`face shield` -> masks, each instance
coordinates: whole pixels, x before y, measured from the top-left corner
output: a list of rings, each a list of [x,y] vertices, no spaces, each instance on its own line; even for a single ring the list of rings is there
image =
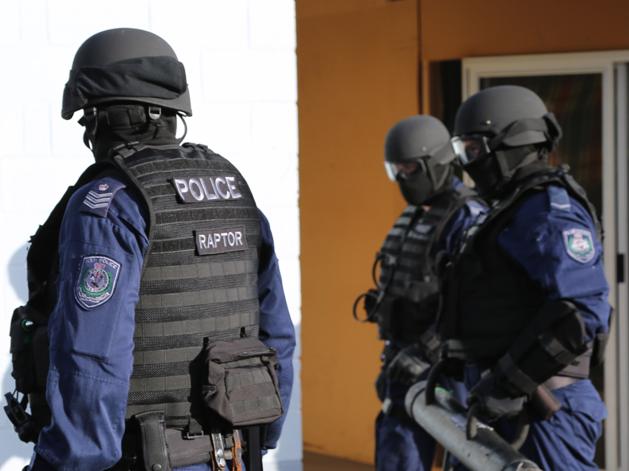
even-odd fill
[[[385,161],[384,164],[386,173],[389,179],[394,182],[408,179],[418,172],[426,172],[426,165],[425,161],[426,157],[421,157],[416,160],[404,162],[393,162]]]

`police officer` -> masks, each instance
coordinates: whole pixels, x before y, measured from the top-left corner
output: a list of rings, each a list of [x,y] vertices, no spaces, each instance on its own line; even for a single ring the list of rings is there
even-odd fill
[[[93,35],[78,48],[64,92],[62,114],[64,120],[83,109],[84,142],[92,149],[96,162],[67,194],[34,238],[28,262],[32,292],[27,311],[48,317],[50,367],[45,385],[51,419],[38,435],[31,470],[195,470],[242,468],[242,453],[249,454],[248,468],[261,469],[260,452],[276,446],[289,400],[292,383],[291,359],[295,345],[294,329],[289,316],[268,221],[257,208],[246,181],[229,161],[201,145],[181,144],[175,133],[177,118],[192,115],[184,68],[169,45],[160,36],[138,29],[113,29]],[[56,253],[59,257],[47,268],[44,256]],[[37,289],[54,302],[38,302]]]
[[[474,192],[465,187],[454,175],[451,163],[454,157],[449,145],[450,134],[445,127],[436,117],[417,115],[403,119],[390,129],[385,139],[385,168],[390,179],[397,182],[402,194],[408,205],[394,224],[375,260],[374,274],[380,266],[380,276],[375,282],[377,287],[364,295],[368,321],[378,322],[380,337],[385,341],[382,370],[377,383],[379,397],[384,404],[376,423],[376,466],[378,470],[430,470],[436,441],[408,417],[404,409],[404,397],[409,387],[421,378],[437,354],[439,345],[433,329],[439,301],[439,283],[435,270],[438,254],[451,249],[459,233],[483,212],[483,204],[474,198]]]
[[[446,345],[445,353],[452,363],[465,364],[464,372],[470,392],[470,415],[493,422],[506,439],[516,440],[523,418],[531,424],[521,452],[545,469],[595,470],[595,444],[601,433],[601,423],[606,415],[605,407],[588,377],[591,365],[601,361],[611,313],[607,298],[608,286],[604,275],[600,228],[595,212],[584,191],[563,168],[553,168],[547,161],[561,135],[560,126],[538,96],[526,88],[515,86],[499,86],[482,90],[464,102],[456,114],[453,147],[464,167],[476,184],[476,190],[491,203],[491,210],[478,226],[469,229],[462,249],[451,263],[444,294],[444,307],[439,328]]]

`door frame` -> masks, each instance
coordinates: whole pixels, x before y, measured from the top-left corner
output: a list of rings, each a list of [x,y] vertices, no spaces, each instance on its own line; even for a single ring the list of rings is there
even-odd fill
[[[605,233],[604,248],[605,271],[610,287],[609,299],[616,312],[612,327],[604,369],[604,400],[609,410],[609,418],[605,422],[605,461],[607,470],[629,469],[629,448],[624,444],[629,443],[629,335],[629,321],[625,315],[629,310],[629,294],[627,282],[627,259],[629,240],[629,230],[627,222],[627,164],[628,152],[627,123],[628,113],[627,90],[629,50],[615,51],[480,57],[462,59],[462,100],[479,91],[480,78],[517,76],[562,75],[595,73],[602,74],[602,199],[604,217],[603,228]],[[620,283],[617,277],[617,266],[618,254],[625,254],[624,265],[625,280]]]

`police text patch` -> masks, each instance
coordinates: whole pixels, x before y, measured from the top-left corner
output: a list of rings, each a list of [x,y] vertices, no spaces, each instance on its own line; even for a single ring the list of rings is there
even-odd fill
[[[87,310],[101,305],[108,301],[112,296],[114,292],[121,265],[114,260],[107,257],[99,256],[87,256],[82,258],[80,268],[79,274],[75,288],[75,298],[78,304]]]
[[[178,177],[173,178],[173,184],[182,203],[194,203],[238,199],[242,198],[242,194],[239,191],[235,176],[228,175],[207,177],[208,176]]]
[[[567,252],[570,257],[581,263],[586,263],[592,260],[596,253],[592,236],[589,230],[575,228],[563,231],[563,238],[565,247]]]
[[[207,230],[195,230],[194,232],[197,251],[198,255],[206,255],[231,252],[244,250],[248,248],[244,226],[237,226],[239,227],[230,228]]]

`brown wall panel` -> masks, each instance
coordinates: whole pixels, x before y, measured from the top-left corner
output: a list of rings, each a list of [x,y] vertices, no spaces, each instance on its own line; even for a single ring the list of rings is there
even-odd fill
[[[417,18],[415,1],[297,0],[300,145],[300,185],[302,292],[302,368],[304,440],[306,449],[368,462],[373,458],[373,422],[379,407],[373,388],[381,346],[374,326],[356,323],[351,316],[351,307],[356,295],[371,286],[370,273],[373,258],[389,227],[404,205],[396,185],[388,181],[384,173],[382,147],[386,131],[397,120],[417,112]]]
[[[477,56],[601,50],[629,48],[629,36],[626,31],[629,20],[629,3],[625,0],[526,0],[420,0],[423,60],[439,60]]]

